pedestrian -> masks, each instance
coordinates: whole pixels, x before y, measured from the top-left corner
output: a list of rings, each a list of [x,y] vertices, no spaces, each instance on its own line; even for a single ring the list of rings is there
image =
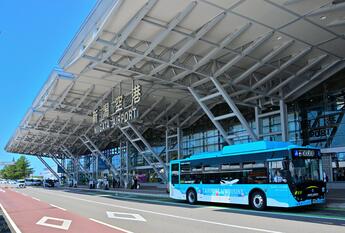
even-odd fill
[[[137,189],[138,187],[138,180],[136,175],[132,178],[134,178],[134,189]]]
[[[116,187],[116,179],[114,177],[112,181],[113,185],[114,190]]]

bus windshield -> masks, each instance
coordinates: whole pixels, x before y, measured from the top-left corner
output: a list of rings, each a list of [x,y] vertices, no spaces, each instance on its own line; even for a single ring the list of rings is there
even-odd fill
[[[299,159],[294,159],[290,161],[289,168],[289,170],[291,174],[291,179],[294,184],[310,181],[321,181],[320,177],[319,164],[319,159],[313,159],[297,158]]]

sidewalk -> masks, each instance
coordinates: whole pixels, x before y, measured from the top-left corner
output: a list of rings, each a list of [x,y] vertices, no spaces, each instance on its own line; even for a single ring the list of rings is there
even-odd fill
[[[345,210],[345,189],[330,189],[326,196],[327,203],[327,207],[338,208],[344,208]]]
[[[98,192],[107,193],[118,195],[119,194],[134,195],[146,197],[166,198],[170,197],[169,196],[165,189],[151,189],[153,188],[148,189],[142,188],[144,189],[136,189],[112,188],[108,189],[110,190],[98,189],[89,189],[89,187],[85,185],[85,186],[80,185],[76,188],[72,187],[60,187],[63,189],[77,190],[86,191]]]

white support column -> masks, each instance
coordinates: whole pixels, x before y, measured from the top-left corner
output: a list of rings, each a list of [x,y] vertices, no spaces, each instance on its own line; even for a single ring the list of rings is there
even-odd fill
[[[169,128],[167,128],[165,132],[166,143],[165,154],[166,155],[165,159],[165,163],[168,164],[169,160],[169,137],[168,139],[169,133]]]
[[[167,127],[166,132],[166,141],[165,152],[166,156],[165,161],[168,165],[171,159],[170,154],[170,152],[174,152],[177,153],[177,158],[179,159],[181,154],[180,149],[181,151],[180,140],[180,127],[172,128]]]
[[[259,139],[262,139],[262,124],[261,120],[262,121],[259,116],[261,113],[261,109],[259,107],[255,107],[255,118],[256,130],[256,134],[257,134]]]
[[[120,154],[119,152],[120,160],[119,158],[120,162],[120,180],[119,179],[120,184],[125,181],[121,179],[122,176],[123,178],[123,156],[124,158],[123,151],[122,143],[120,140],[119,146]]]
[[[289,140],[288,133],[288,120],[287,111],[287,107],[285,103],[284,99],[281,99],[279,103],[280,103],[280,113],[281,123],[282,141],[284,141],[285,142]]]
[[[79,168],[78,164],[79,162],[79,158],[80,157],[76,156],[73,158],[74,172],[74,176],[76,183],[77,185],[79,181]]]
[[[181,157],[181,147],[182,149],[181,144],[181,137],[182,139],[181,130],[179,126],[177,129],[177,138],[178,154],[178,159],[182,158]]]
[[[126,147],[125,162],[126,163],[125,165],[126,167],[125,166],[126,172],[125,187],[126,188],[128,188],[129,180],[129,144],[127,140],[126,141]]]

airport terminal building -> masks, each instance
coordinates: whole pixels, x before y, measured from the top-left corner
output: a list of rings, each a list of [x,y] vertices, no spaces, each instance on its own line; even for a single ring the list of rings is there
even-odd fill
[[[331,182],[345,182],[345,18],[345,2],[337,0],[249,0],[99,0],[65,51],[59,63],[60,69],[53,70],[7,145],[5,151],[36,156],[58,177],[77,178],[80,183],[106,175],[121,180],[121,185],[126,186],[134,174],[139,175],[140,181],[150,183],[167,183],[169,160],[184,158],[196,153],[218,151],[225,145],[240,144],[262,140],[291,142],[295,144],[316,146],[322,149],[323,169]],[[58,164],[58,172],[51,169],[45,160],[48,156]]]

